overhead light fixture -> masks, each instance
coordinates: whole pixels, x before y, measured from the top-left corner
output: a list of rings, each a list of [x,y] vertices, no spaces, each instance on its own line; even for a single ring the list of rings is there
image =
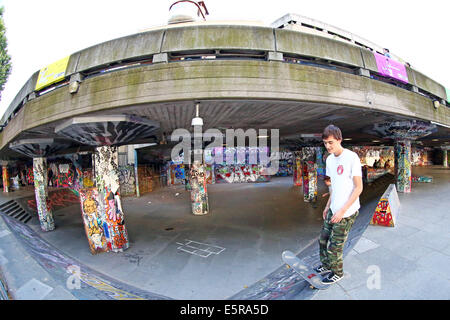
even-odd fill
[[[353,139],[351,138],[345,138],[342,140],[347,141],[349,141]]]
[[[440,102],[438,100],[434,100],[433,103],[435,109],[438,109],[440,105]]]
[[[435,142],[440,140],[438,139],[432,139],[432,141],[436,141]]]
[[[380,140],[372,140],[372,142],[376,143],[380,142]]]

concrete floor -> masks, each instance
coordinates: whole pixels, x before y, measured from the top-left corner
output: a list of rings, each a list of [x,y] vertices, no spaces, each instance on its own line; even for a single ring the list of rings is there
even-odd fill
[[[191,214],[189,192],[185,191],[183,186],[164,188],[139,198],[122,198],[131,246],[126,252],[91,255],[83,228],[79,205],[74,205],[55,211],[56,230],[44,234],[40,230],[37,219],[28,224],[44,239],[70,257],[104,275],[140,289],[162,296],[178,299],[223,299],[244,296],[259,290],[259,284],[266,285],[263,279],[276,270],[284,270],[281,253],[284,249],[298,252],[311,247],[316,242],[322,223],[321,212],[326,200],[319,197],[316,208],[303,201],[300,188],[292,186],[292,177],[273,179],[270,183],[252,184],[224,184],[210,185],[208,190],[211,212],[208,216],[195,216]],[[435,265],[445,265],[449,263],[448,210],[449,204],[450,170],[438,167],[413,169],[413,175],[433,175],[433,183],[414,183],[412,194],[400,194],[402,209],[397,226],[393,228],[370,226],[359,231],[363,236],[345,257],[345,271],[349,276],[328,290],[308,292],[297,296],[293,291],[286,299],[343,299],[448,298],[449,281],[445,271],[439,275],[433,269]],[[361,205],[373,206],[387,185],[383,182],[378,186],[366,186],[362,198]],[[372,264],[380,267],[382,274],[382,289],[372,290],[367,288],[368,268]],[[22,190],[1,197],[2,202],[20,196],[32,197],[32,190]],[[319,183],[319,195],[326,191],[324,186]],[[65,292],[67,297],[74,297]]]
[[[92,255],[89,250],[81,219],[79,206],[71,206],[55,212],[56,230],[42,234],[37,223],[31,225],[43,238],[71,257],[106,275],[131,285],[176,299],[224,299],[252,284],[283,264],[280,253],[284,250],[299,251],[310,243],[318,234],[322,223],[321,212],[326,200],[321,198],[316,209],[303,201],[300,187],[293,186],[292,177],[272,179],[271,183],[245,184],[217,184],[208,186],[209,200],[211,211],[207,216],[195,216],[191,214],[190,193],[184,190],[184,185],[161,189],[140,198],[123,198],[123,205],[130,242],[130,248],[124,252]],[[321,184],[320,194],[326,189]]]
[[[450,300],[450,277],[447,267],[450,263],[450,169],[441,167],[413,167],[413,175],[425,175],[433,177],[433,183],[413,183],[411,194],[399,193],[399,197],[401,204],[401,210],[395,227],[391,228],[369,225],[361,238],[345,260],[345,271],[350,275],[326,291],[320,291],[312,298],[317,300],[332,299],[350,300],[399,299],[427,299]],[[379,276],[378,281],[373,277]]]

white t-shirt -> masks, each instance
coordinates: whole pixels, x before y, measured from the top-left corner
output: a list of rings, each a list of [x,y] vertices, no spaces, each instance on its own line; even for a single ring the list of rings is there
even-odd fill
[[[330,207],[334,215],[334,213],[341,209],[350,197],[354,188],[353,177],[356,176],[362,176],[361,164],[358,155],[354,152],[344,148],[342,153],[337,157],[332,154],[329,155],[326,160],[326,175],[331,178],[331,187],[332,187]],[[345,218],[354,214],[360,207],[359,196],[345,213],[343,217]]]

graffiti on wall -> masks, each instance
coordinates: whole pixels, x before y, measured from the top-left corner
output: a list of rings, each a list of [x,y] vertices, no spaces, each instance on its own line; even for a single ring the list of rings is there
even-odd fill
[[[34,179],[33,168],[31,167],[32,168],[27,168],[26,171],[27,176],[26,174],[26,176],[27,184],[30,185],[34,185]]]
[[[178,185],[186,183],[185,182],[185,169],[184,164],[171,164],[169,169],[170,171],[170,184],[174,185]]]
[[[142,166],[138,166],[137,170],[138,174],[139,191],[141,195],[153,191],[153,178],[151,168],[148,167],[144,165]]]
[[[120,195],[124,196],[131,195],[135,195],[136,193],[136,189],[135,170],[134,166],[120,166],[119,169],[120,192]]]
[[[268,181],[268,176],[264,174],[264,167],[261,165],[255,165],[215,165],[215,183],[222,183],[224,182],[229,183],[238,183],[257,182],[261,182]]]
[[[98,190],[94,188],[79,189],[81,209],[84,226],[90,249],[92,254],[95,254],[101,252],[105,252],[108,250],[107,246],[107,242],[104,229],[102,220],[98,211],[99,205],[99,199]]]
[[[75,193],[68,189],[59,190],[53,191],[48,193],[47,204],[48,208],[52,211],[55,211],[60,209],[66,207],[79,203],[79,197]],[[27,203],[28,207],[33,211],[37,212],[37,205],[35,199],[30,199]]]

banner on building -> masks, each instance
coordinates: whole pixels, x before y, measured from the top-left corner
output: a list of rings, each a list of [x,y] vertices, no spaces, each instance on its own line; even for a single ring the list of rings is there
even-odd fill
[[[405,66],[401,63],[397,61],[383,55],[374,52],[375,57],[378,70],[378,72],[384,76],[396,79],[403,82],[408,83],[408,78]]]
[[[70,56],[69,56],[57,61],[42,69],[40,71],[35,89],[36,90],[40,90],[45,87],[64,79]]]

